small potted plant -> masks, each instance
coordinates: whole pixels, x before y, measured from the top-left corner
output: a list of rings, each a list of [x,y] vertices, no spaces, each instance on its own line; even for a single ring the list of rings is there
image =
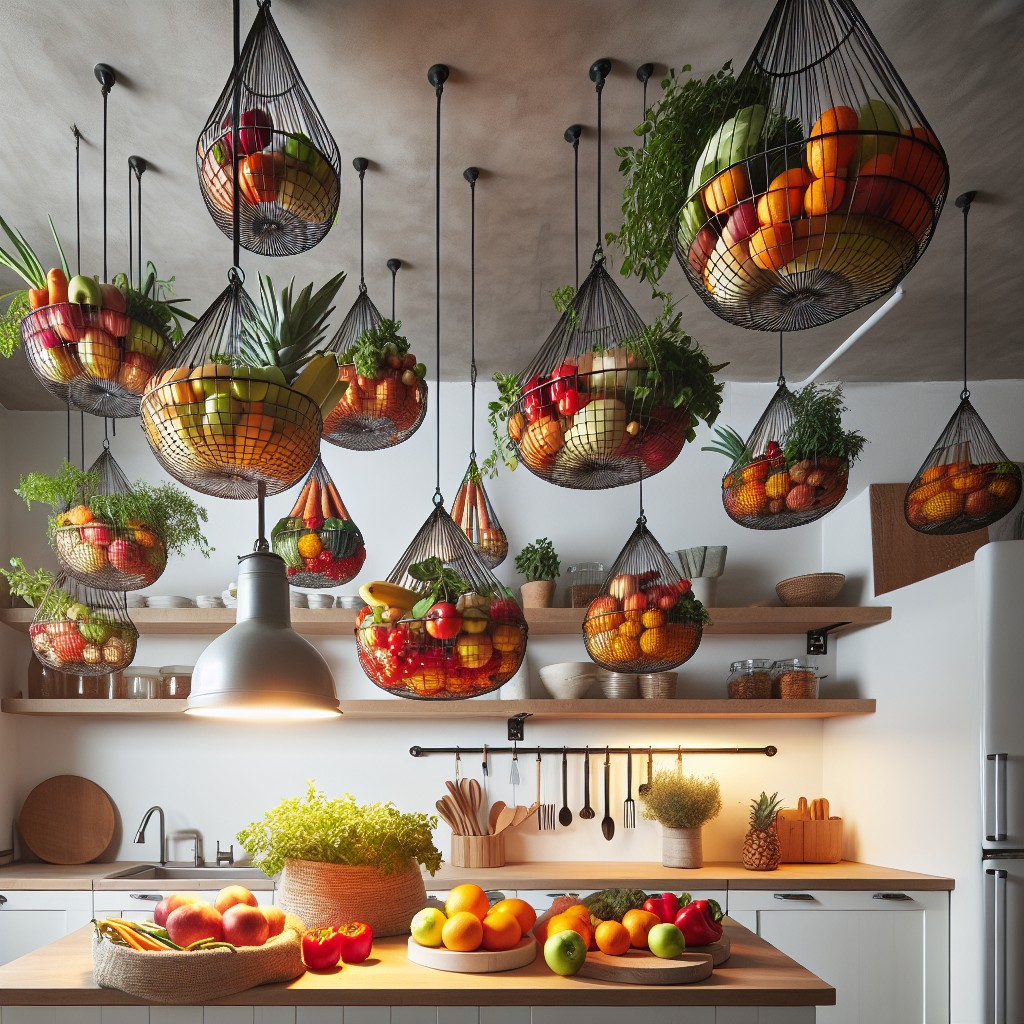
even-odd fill
[[[645,819],[658,821],[663,826],[663,847],[662,864],[667,867],[698,868],[703,866],[701,827],[718,815],[722,806],[719,783],[715,778],[684,775],[676,771],[660,771],[655,773],[646,791],[641,794]]]
[[[560,560],[549,538],[540,538],[534,542],[528,543],[514,559],[515,569],[527,579],[521,586],[522,602],[524,607],[546,608],[551,607],[555,586],[555,581],[560,571]]]

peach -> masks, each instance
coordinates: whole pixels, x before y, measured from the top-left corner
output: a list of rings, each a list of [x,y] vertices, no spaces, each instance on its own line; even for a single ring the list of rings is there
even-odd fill
[[[223,940],[223,921],[220,913],[208,903],[199,900],[180,906],[168,915],[165,926],[172,941],[183,947],[205,939]]]
[[[222,922],[224,939],[236,946],[262,946],[269,939],[270,923],[260,908],[243,903],[237,903],[226,910]]]
[[[234,884],[223,888],[219,891],[215,899],[214,906],[219,913],[223,914],[230,908],[239,904],[243,904],[253,907],[258,906],[258,901],[254,894],[244,886]]]

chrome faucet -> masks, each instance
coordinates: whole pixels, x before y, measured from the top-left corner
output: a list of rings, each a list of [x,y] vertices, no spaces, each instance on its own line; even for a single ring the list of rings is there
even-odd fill
[[[191,866],[198,868],[204,865],[202,845],[202,838],[198,830],[188,829],[175,833],[175,837],[178,837],[191,840],[193,844],[193,858]]]
[[[155,805],[146,811],[141,823],[136,833],[134,840],[135,844],[142,844],[145,840],[145,830],[154,812],[159,812],[159,851],[160,855],[159,860],[161,866],[166,865],[165,822],[164,810],[159,805]]]

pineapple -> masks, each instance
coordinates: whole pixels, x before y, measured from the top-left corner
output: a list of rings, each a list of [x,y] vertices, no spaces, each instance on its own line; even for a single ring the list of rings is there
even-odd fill
[[[748,870],[774,870],[780,865],[780,846],[775,827],[775,819],[777,810],[781,801],[777,799],[778,794],[774,793],[770,799],[763,791],[759,799],[751,801],[749,821],[751,826],[744,839],[742,854],[742,863]]]

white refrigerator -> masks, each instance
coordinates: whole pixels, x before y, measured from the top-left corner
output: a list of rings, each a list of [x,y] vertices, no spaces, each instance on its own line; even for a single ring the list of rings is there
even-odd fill
[[[998,541],[983,546],[975,555],[981,693],[982,697],[981,772],[982,823],[981,868],[983,874],[985,958],[984,971],[984,1024],[1021,1024],[1024,1020],[1024,541]]]

